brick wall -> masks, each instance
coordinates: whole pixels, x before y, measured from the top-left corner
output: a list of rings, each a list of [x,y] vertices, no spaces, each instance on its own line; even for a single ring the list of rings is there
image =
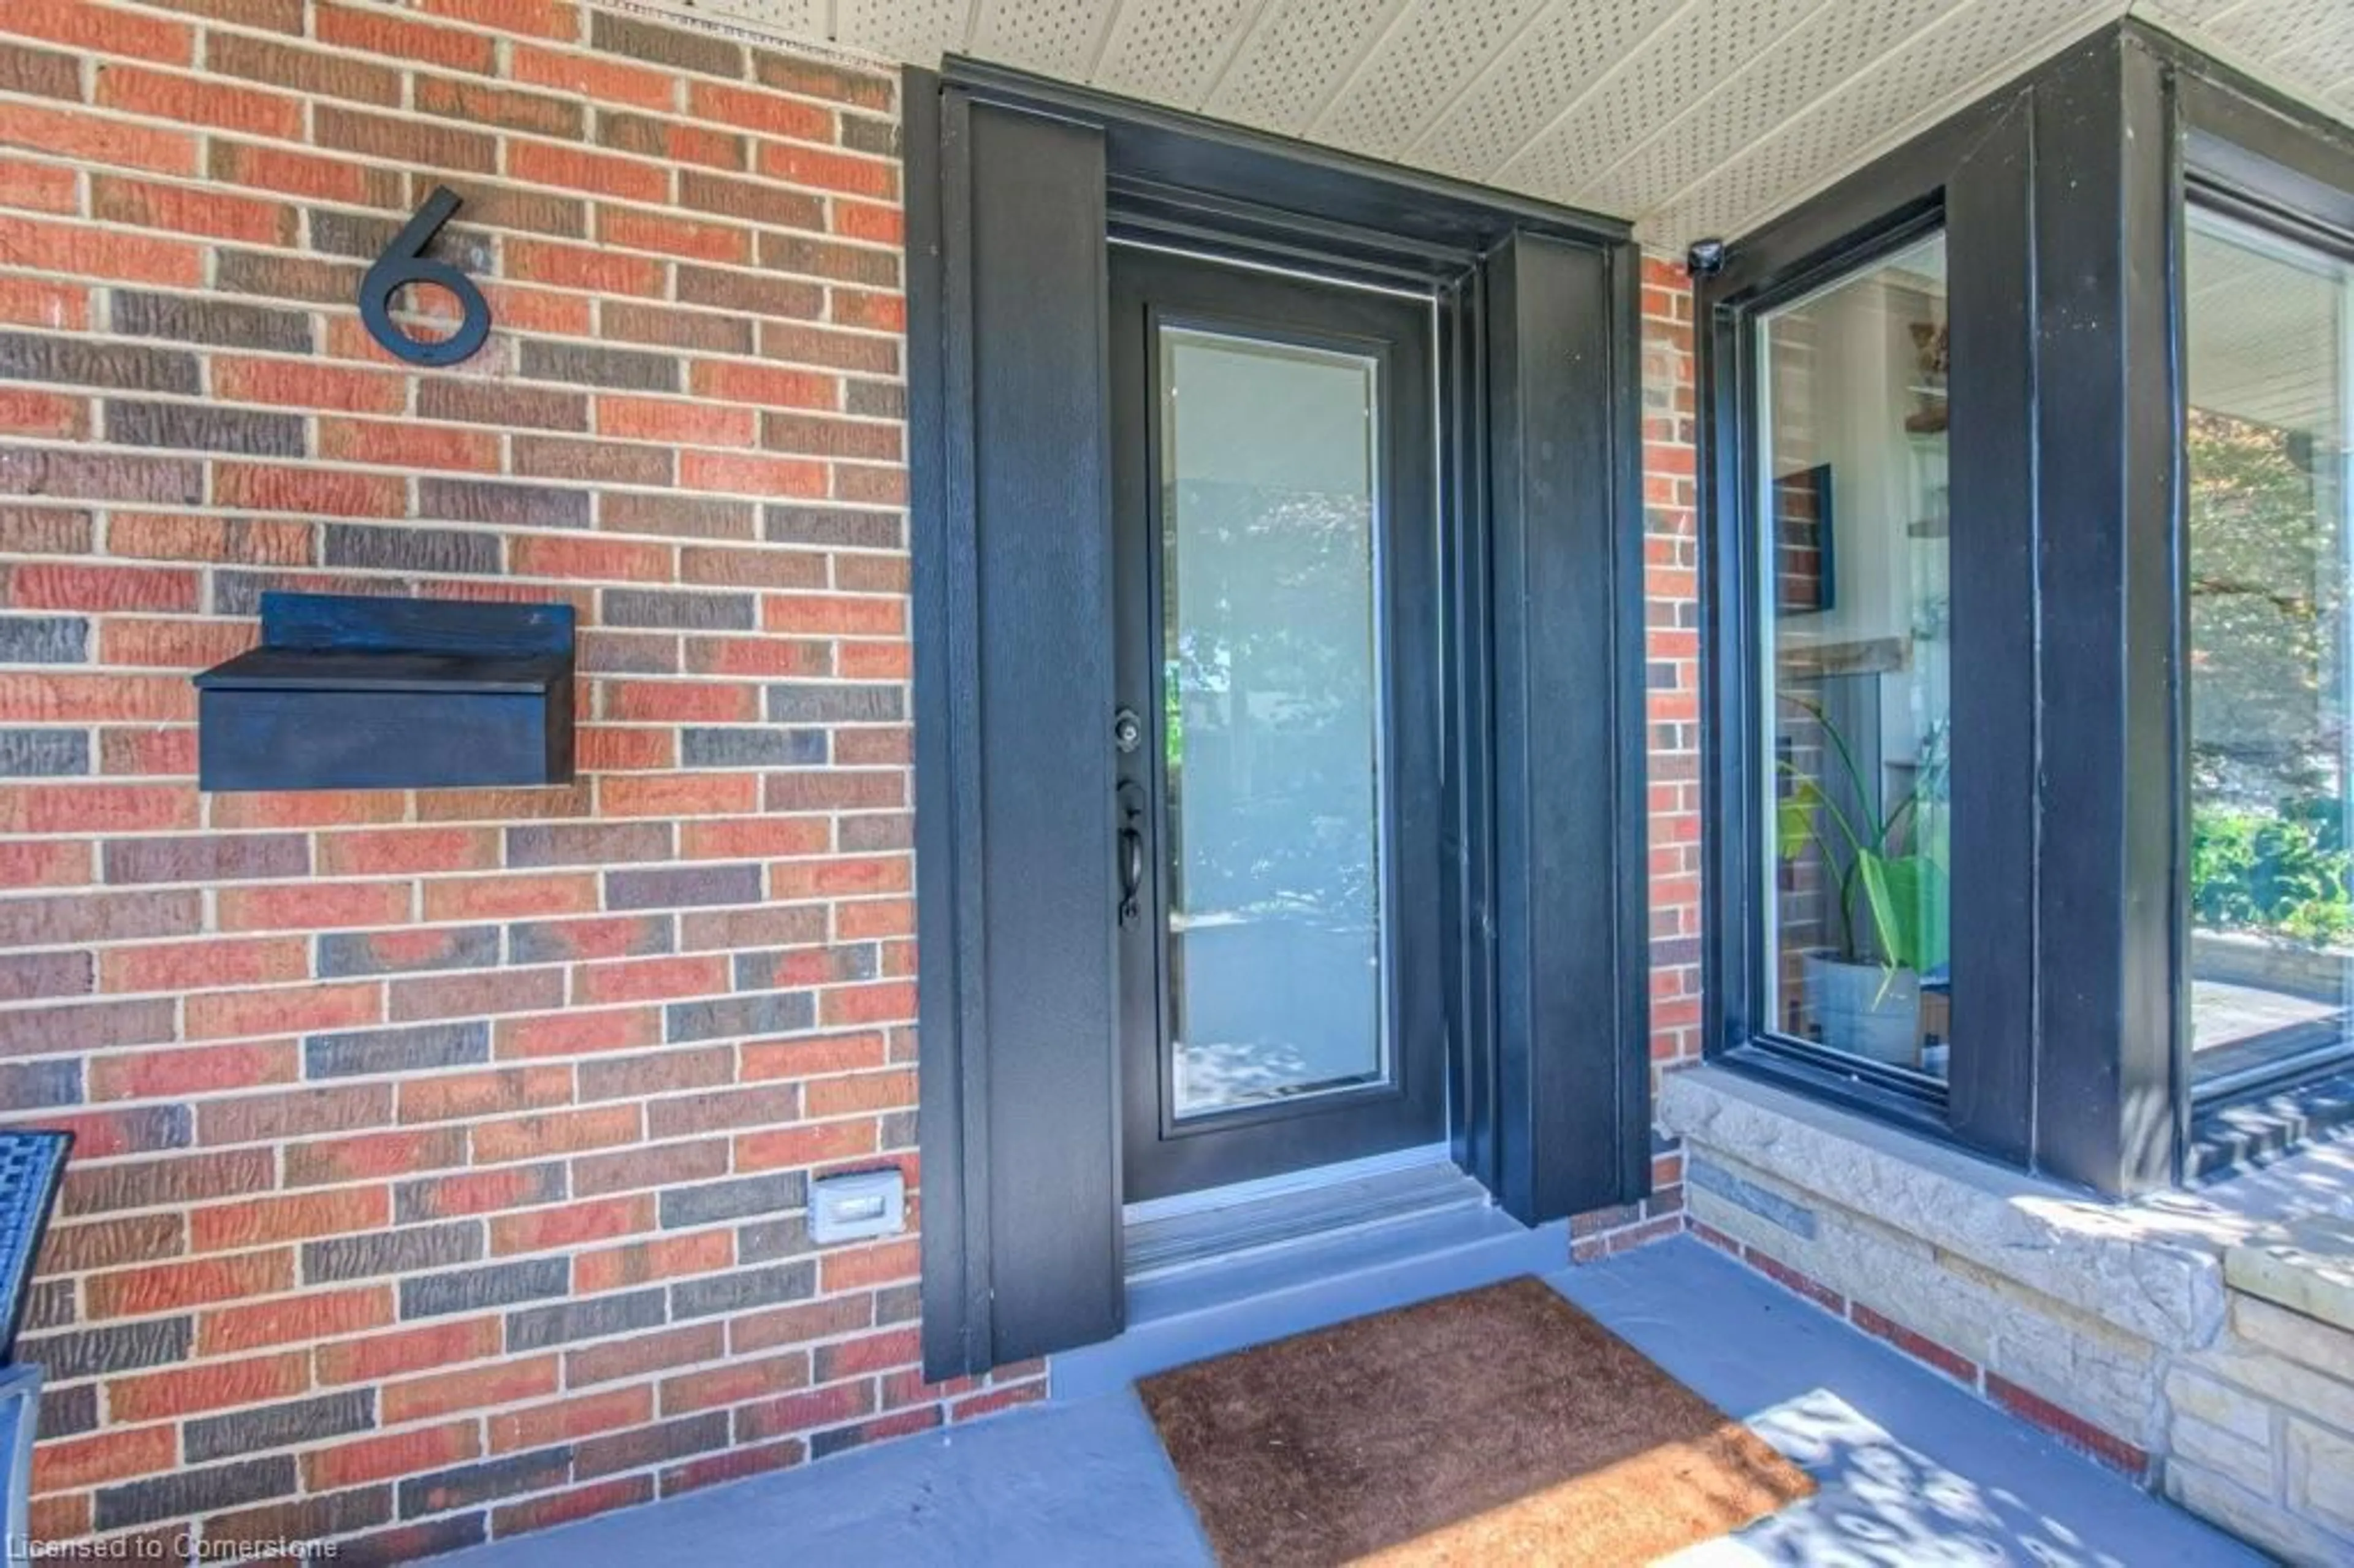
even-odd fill
[[[1655,1100],[1665,1075],[1702,1059],[1701,920],[1700,624],[1696,447],[1697,421],[1691,285],[1680,263],[1651,256],[1644,261],[1641,333],[1643,405],[1650,916],[1652,1034],[1650,1044]],[[1644,1202],[1573,1218],[1573,1255],[1584,1262],[1679,1233],[1684,1228],[1683,1157],[1670,1138],[1654,1135],[1653,1195]]]
[[[41,1536],[356,1537],[341,1562],[417,1554],[840,1449],[1035,1395],[1034,1366],[985,1386],[926,1387],[917,1372],[914,1240],[812,1254],[800,1212],[810,1172],[915,1159],[899,223],[893,78],[548,0],[31,0],[0,5],[0,1117],[80,1134],[25,1351],[51,1369],[34,1516]],[[199,796],[188,673],[246,647],[268,587],[570,601],[582,620],[578,784],[521,791]],[[499,325],[481,356],[446,374],[405,369],[364,334],[352,304],[360,270],[436,182],[467,198],[441,249],[484,284]]]

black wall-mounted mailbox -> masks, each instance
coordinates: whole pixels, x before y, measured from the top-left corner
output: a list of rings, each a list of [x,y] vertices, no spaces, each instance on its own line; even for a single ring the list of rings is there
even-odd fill
[[[568,783],[573,776],[574,610],[567,604],[503,604],[270,592],[261,598],[261,645],[195,677],[199,694],[199,784],[207,791],[542,786]]]

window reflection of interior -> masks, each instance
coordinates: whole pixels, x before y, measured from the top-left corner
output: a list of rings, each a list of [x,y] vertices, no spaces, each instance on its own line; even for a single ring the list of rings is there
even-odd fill
[[[1766,316],[1760,323],[1761,548],[1766,756],[1767,1027],[1883,1071],[1935,1083],[1947,1075],[1951,607],[1948,599],[1947,327],[1943,235],[1925,239]]]
[[[2194,208],[2186,248],[2185,324],[2190,862],[2188,943],[2194,1078],[2210,1090],[2261,1078],[2344,1046],[2354,962],[2354,898],[2346,821],[2349,779],[2349,694],[2354,651],[2348,618],[2350,450],[2354,445],[2354,268],[2260,230]]]

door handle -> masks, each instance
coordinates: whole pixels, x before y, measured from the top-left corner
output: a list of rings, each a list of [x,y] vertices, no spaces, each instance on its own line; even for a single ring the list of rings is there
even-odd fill
[[[1140,825],[1143,815],[1142,789],[1133,780],[1121,780],[1118,791],[1123,818],[1118,842],[1120,896],[1117,916],[1121,929],[1132,928],[1140,916],[1140,893],[1144,871],[1144,843]]]

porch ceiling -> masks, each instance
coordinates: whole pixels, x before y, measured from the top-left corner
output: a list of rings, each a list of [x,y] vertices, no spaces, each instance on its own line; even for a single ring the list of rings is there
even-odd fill
[[[1741,233],[2127,9],[2340,118],[2354,122],[2354,3],[2344,0],[644,0],[653,8],[741,20],[761,30],[928,66],[952,51],[1634,221],[1646,242],[1677,249],[1692,238]]]

